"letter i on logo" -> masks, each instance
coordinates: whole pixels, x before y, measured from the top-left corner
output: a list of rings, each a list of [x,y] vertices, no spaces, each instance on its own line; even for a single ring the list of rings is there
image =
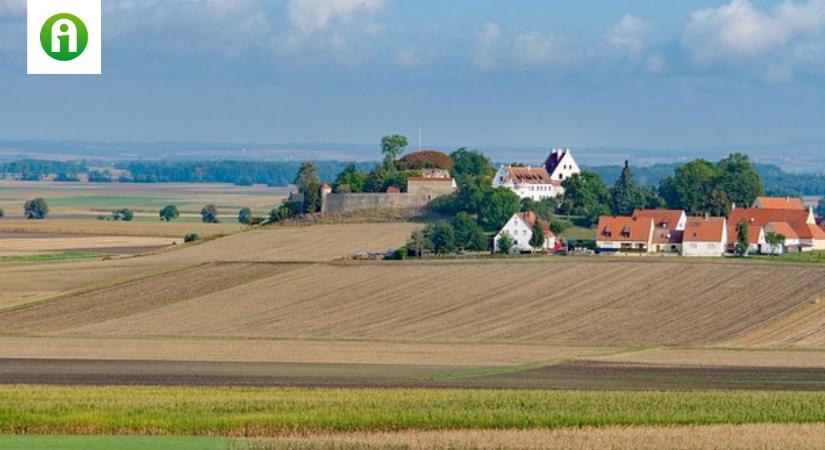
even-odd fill
[[[28,0],[28,74],[101,74],[101,0]]]

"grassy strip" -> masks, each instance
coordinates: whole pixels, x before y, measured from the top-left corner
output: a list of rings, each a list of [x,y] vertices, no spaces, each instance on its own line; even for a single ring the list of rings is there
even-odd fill
[[[233,448],[241,449],[249,446],[233,446],[232,442],[219,438],[197,437],[155,437],[133,436],[6,436],[0,435],[0,448],[7,450],[21,450],[56,449],[67,450],[72,449],[81,450],[109,450],[113,449],[124,450],[221,450]]]
[[[153,434],[247,436],[271,436],[286,432],[425,429],[480,429],[558,427],[769,423],[805,423],[825,421],[825,393],[781,392],[649,392],[637,393],[615,392],[489,391],[420,389],[290,389],[149,387],[61,387],[0,385],[0,434]]]
[[[5,264],[32,262],[48,262],[74,260],[102,258],[105,255],[98,253],[94,253],[71,251],[67,251],[65,252],[29,255],[5,256],[0,257],[0,264],[7,263]]]

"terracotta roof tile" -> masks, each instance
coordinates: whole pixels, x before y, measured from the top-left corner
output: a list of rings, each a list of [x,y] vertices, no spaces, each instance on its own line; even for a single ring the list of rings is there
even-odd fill
[[[783,209],[806,210],[800,198],[781,197],[758,197],[754,204],[759,205],[758,207],[762,209]]]
[[[725,218],[718,217],[703,218],[699,217],[688,218],[684,235],[684,242],[721,242],[724,236],[726,222]]]
[[[600,241],[620,241],[649,242],[653,226],[653,218],[617,216],[602,216],[599,220],[597,231],[596,239]]]
[[[765,225],[768,227],[775,233],[780,234],[786,237],[786,239],[798,239],[799,237],[797,234],[789,224],[785,222],[772,222]]]
[[[507,167],[505,171],[509,179],[515,183],[520,184],[554,184],[554,183],[546,169],[542,167]]]

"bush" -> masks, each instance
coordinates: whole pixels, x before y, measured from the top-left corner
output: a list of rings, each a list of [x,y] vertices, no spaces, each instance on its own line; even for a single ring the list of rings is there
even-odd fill
[[[249,225],[251,221],[252,217],[252,212],[250,208],[244,207],[239,212],[238,218],[238,222],[245,225]]]
[[[184,238],[184,242],[187,243],[191,243],[197,241],[201,239],[197,233],[188,233]]]
[[[248,225],[252,226],[256,226],[260,225],[265,221],[265,217],[256,216],[254,216],[250,218]]]
[[[123,221],[128,222],[133,220],[134,215],[132,211],[128,209],[124,208],[113,212],[112,216],[112,220],[117,221]]]
[[[175,205],[168,205],[159,211],[159,216],[162,221],[170,222],[170,221],[179,217],[179,212]]]
[[[439,169],[448,170],[453,167],[454,163],[453,159],[448,155],[444,153],[435,151],[421,151],[419,152],[409,153],[399,160],[403,169],[411,170],[430,169]]]
[[[273,209],[270,213],[270,222],[279,222],[287,220],[295,216],[296,215],[293,209],[288,205],[281,205],[280,207]]]
[[[0,218],[2,218],[6,215],[5,214],[3,209],[0,209]]]
[[[24,206],[24,214],[26,219],[33,220],[41,220],[45,219],[48,214],[49,210],[48,206],[45,200],[41,198],[37,198],[26,202]]]

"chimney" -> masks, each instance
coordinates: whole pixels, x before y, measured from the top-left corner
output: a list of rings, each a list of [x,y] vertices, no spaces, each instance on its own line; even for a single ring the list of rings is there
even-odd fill
[[[737,206],[735,202],[732,202],[731,209],[731,211],[737,210],[736,209]]]

